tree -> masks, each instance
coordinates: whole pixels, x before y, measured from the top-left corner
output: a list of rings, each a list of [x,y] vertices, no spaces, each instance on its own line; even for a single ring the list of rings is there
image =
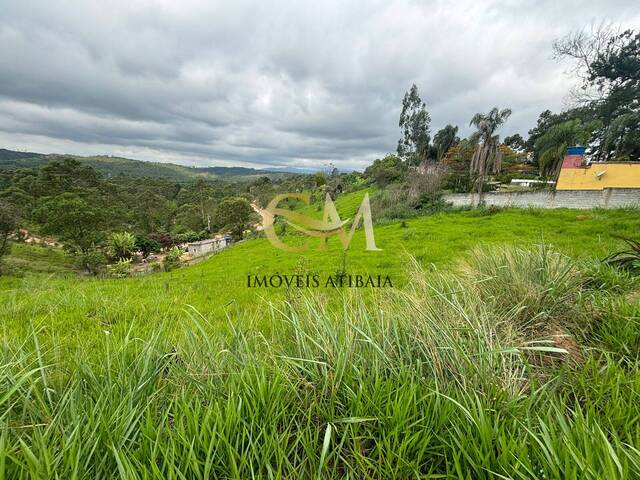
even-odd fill
[[[18,226],[18,216],[16,210],[9,204],[0,200],[0,260],[5,255],[9,253],[10,247],[9,238],[14,233]]]
[[[451,125],[447,125],[437,132],[434,137],[433,142],[436,153],[436,158],[439,162],[451,147],[459,143],[460,139],[457,137],[458,127]]]
[[[588,28],[574,31],[554,41],[552,46],[554,58],[558,60],[570,59],[573,64],[569,72],[580,80],[581,84],[569,93],[576,105],[586,105],[603,98],[604,92],[593,88],[592,80],[594,63],[600,58],[607,55],[607,50],[613,46],[612,42],[618,35],[618,31],[611,24],[604,23],[598,24],[593,24]]]
[[[402,132],[402,137],[398,142],[397,150],[398,156],[406,160],[410,163],[416,165],[420,164],[427,157],[430,139],[429,130],[431,119],[426,109],[426,105],[421,99],[419,95],[417,86],[413,84],[409,92],[406,92],[402,103],[402,109],[399,121],[399,126]]]
[[[510,109],[499,110],[496,106],[487,114],[478,113],[470,120],[470,125],[476,126],[477,131],[471,136],[474,141],[478,142],[470,165],[470,174],[477,174],[477,184],[479,197],[478,201],[480,205],[483,200],[483,184],[488,173],[499,173],[501,165],[502,156],[498,148],[499,142],[499,137],[495,133],[506,121],[512,113]]]
[[[516,134],[509,136],[505,137],[503,143],[511,148],[516,151],[520,151],[520,152],[524,151],[526,147],[525,142],[521,135],[516,133]]]
[[[215,224],[222,229],[230,232],[234,239],[241,240],[245,230],[249,229],[255,217],[254,211],[249,201],[244,198],[236,197],[230,197],[222,201],[217,208],[215,216]]]
[[[68,243],[67,247],[76,247],[84,252],[90,248],[101,238],[101,229],[105,220],[105,215],[102,210],[91,205],[75,193],[64,193],[44,200],[34,213],[34,217],[42,226],[43,233],[57,236],[62,241]]]
[[[551,126],[535,143],[534,151],[538,160],[540,171],[543,174],[555,180],[558,178],[567,147],[574,145],[586,145],[595,126],[593,122],[586,125],[579,119],[574,119]]]
[[[38,193],[42,196],[53,196],[68,192],[76,192],[85,191],[97,188],[100,184],[100,178],[97,172],[91,167],[83,164],[77,160],[71,157],[64,157],[61,161],[54,160],[41,167],[38,173],[37,184]]]
[[[578,119],[584,123],[590,123],[595,117],[595,112],[589,107],[580,107],[567,110],[561,113],[555,114],[549,110],[545,110],[540,114],[535,127],[529,130],[529,136],[525,144],[525,149],[529,151],[533,152],[533,156],[534,164],[539,165],[539,150],[536,150],[535,145],[539,138],[546,134],[553,127],[567,121]]]
[[[365,177],[372,181],[379,186],[384,187],[392,183],[403,181],[406,176],[407,170],[407,165],[397,156],[390,154],[381,159],[376,159],[364,172]]]
[[[136,237],[135,248],[141,252],[142,252],[143,257],[147,257],[150,253],[155,252],[159,252],[162,246],[156,241],[152,239],[142,236]]]
[[[136,237],[132,234],[128,232],[114,232],[109,239],[108,252],[111,257],[117,260],[126,259],[130,259],[134,254],[136,247]]]
[[[597,103],[599,116],[605,127],[600,131],[599,156],[605,159],[614,158],[618,160],[640,160],[640,33],[628,30],[611,38],[607,48],[591,65],[591,74],[588,80],[601,92],[606,92],[606,97]]]
[[[577,102],[586,105],[592,114],[592,119],[598,119],[601,123],[601,127],[594,131],[591,139],[592,157],[602,160],[640,160],[640,32],[629,30],[622,32],[608,25],[602,25],[590,31],[581,31],[572,33],[555,42],[554,51],[557,58],[568,58],[574,62],[573,72],[582,82]]]
[[[446,153],[441,162],[448,168],[448,177],[443,187],[458,193],[468,192],[472,186],[470,172],[470,164],[476,147],[476,143],[466,138],[460,141],[457,145],[451,147]]]

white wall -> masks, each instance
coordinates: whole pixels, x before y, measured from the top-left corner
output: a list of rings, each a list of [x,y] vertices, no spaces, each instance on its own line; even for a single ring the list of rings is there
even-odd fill
[[[640,189],[626,189],[615,189],[570,191],[553,191],[543,190],[524,192],[487,192],[484,196],[484,201],[487,206],[534,207],[541,208],[567,208],[584,209],[597,208],[640,207]],[[443,196],[444,200],[451,203],[455,206],[476,206],[479,196],[475,193],[467,193],[465,194],[448,194]]]

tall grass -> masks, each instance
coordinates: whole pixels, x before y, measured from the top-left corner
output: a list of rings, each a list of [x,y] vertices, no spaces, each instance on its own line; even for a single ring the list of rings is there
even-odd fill
[[[339,309],[328,309],[320,297],[305,295],[271,307],[254,323],[262,328],[236,328],[236,318],[229,318],[229,332],[210,336],[206,318],[189,308],[190,325],[174,343],[159,333],[147,339],[105,333],[106,355],[99,363],[80,352],[69,358],[60,357],[55,345],[40,345],[37,331],[20,343],[3,345],[0,367],[0,478],[434,478],[633,478],[640,475],[639,426],[636,406],[640,393],[640,375],[595,349],[579,364],[565,362],[570,353],[558,346],[546,325],[560,326],[578,316],[573,328],[583,328],[590,311],[607,303],[585,291],[581,272],[566,258],[544,248],[533,250],[512,249],[474,254],[459,274],[427,274],[416,267],[406,290],[384,292],[370,303],[355,295],[346,295]],[[539,362],[550,355],[554,362]]]

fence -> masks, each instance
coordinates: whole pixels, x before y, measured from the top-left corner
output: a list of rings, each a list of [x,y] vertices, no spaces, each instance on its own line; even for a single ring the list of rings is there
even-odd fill
[[[569,191],[565,190],[555,191],[544,190],[521,192],[488,192],[483,195],[484,203],[488,206],[552,208],[569,208],[580,209],[634,207],[640,207],[640,188],[627,189],[623,188],[607,188],[602,190],[579,190]],[[478,193],[464,193],[462,194],[448,194],[443,196],[444,200],[451,203],[455,206],[476,206],[478,202]]]

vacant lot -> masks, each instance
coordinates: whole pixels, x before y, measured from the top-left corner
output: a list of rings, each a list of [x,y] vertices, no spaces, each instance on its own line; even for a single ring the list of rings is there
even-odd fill
[[[1,434],[0,477],[13,478],[212,478],[336,478],[633,478],[640,474],[640,425],[636,413],[640,390],[640,309],[637,280],[629,274],[603,265],[598,260],[622,243],[614,235],[638,235],[640,220],[637,211],[477,211],[443,214],[376,226],[376,240],[382,252],[365,252],[363,239],[357,237],[346,256],[333,241],[328,251],[293,254],[274,249],[264,238],[249,240],[196,265],[171,272],[119,280],[81,278],[69,273],[30,273],[20,278],[0,278],[1,319],[4,338],[0,376]],[[394,279],[395,289],[368,290],[247,288],[247,275],[334,273],[386,273]],[[59,266],[67,263],[55,254],[17,249],[29,262],[51,256]],[[357,203],[342,204],[345,217]]]

